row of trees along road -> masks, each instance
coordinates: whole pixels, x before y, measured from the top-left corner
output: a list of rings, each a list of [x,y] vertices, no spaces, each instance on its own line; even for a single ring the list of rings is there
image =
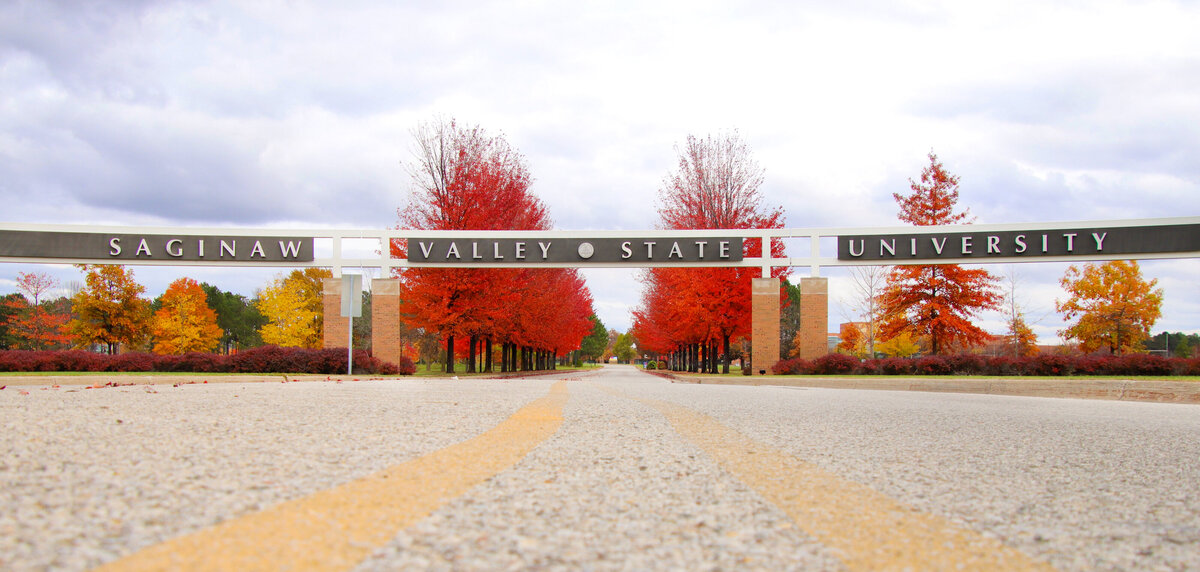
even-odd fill
[[[492,344],[501,346],[501,371],[551,368],[559,354],[578,349],[583,338],[593,331],[592,297],[579,273],[573,269],[472,269],[412,268],[396,272],[401,282],[400,312],[408,328],[426,333],[437,333],[445,347],[447,372],[453,372],[456,357],[466,357],[466,372],[493,371]],[[464,127],[451,120],[434,120],[414,130],[418,157],[409,167],[414,185],[408,204],[399,210],[400,228],[426,230],[549,230],[553,226],[543,203],[528,190],[532,180],[524,158],[500,136],[491,136],[479,127]],[[392,246],[394,254],[405,258],[408,245],[397,240]]]
[[[17,293],[6,296],[0,306],[0,349],[48,350],[98,346],[108,353],[117,353],[121,348],[153,351],[165,354],[179,354],[196,351],[207,352],[222,349],[227,352],[237,348],[261,345],[260,331],[269,321],[258,309],[258,302],[185,277],[177,279],[155,300],[144,299],[145,288],[135,280],[133,271],[121,266],[78,266],[84,273],[84,283],[73,294],[52,300],[43,299],[48,292],[59,289],[59,281],[44,273],[18,273]]]
[[[729,371],[733,340],[750,337],[751,280],[761,274],[758,268],[652,268],[644,272],[640,306],[634,312],[633,333],[640,350],[668,356],[674,368],[708,372]],[[759,188],[763,181],[763,171],[737,133],[733,132],[701,139],[689,135],[679,154],[678,166],[668,173],[658,193],[659,226],[665,229],[745,229],[784,228],[782,208],[764,209]],[[760,239],[748,239],[744,245],[744,256],[759,257],[763,247]],[[772,255],[783,256],[785,247],[780,240],[770,246]],[[772,276],[785,277],[791,269],[775,268]],[[718,368],[718,355],[724,358]]]

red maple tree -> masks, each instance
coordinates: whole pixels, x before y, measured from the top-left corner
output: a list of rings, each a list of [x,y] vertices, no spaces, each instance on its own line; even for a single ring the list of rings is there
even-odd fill
[[[998,278],[983,269],[971,269],[956,265],[906,265],[893,268],[879,300],[885,318],[880,331],[885,340],[907,332],[927,341],[930,354],[942,354],[987,343],[990,335],[969,320],[983,310],[998,309],[1003,298],[997,287]],[[900,207],[899,219],[919,226],[940,225],[970,222],[969,211],[955,212],[959,194],[958,187],[959,177],[949,174],[931,151],[928,157],[931,164],[923,170],[919,182],[910,180],[911,194],[892,194]]]
[[[567,270],[410,268],[399,273],[402,287],[401,313],[410,328],[439,333],[445,341],[447,372],[453,372],[455,357],[467,358],[467,371],[492,370],[492,344],[501,343],[503,368],[548,366],[552,355],[576,347],[587,332],[577,332],[591,313],[591,297],[578,274]],[[463,127],[453,121],[438,120],[415,130],[419,159],[410,172],[416,185],[407,206],[399,211],[400,228],[428,230],[549,230],[552,225],[543,202],[529,191],[532,179],[523,157],[501,136],[490,136],[480,127]],[[407,245],[400,240],[392,245],[394,256],[407,257]],[[456,337],[469,340],[464,352],[456,347]]]
[[[685,362],[688,369],[716,372],[718,355],[724,355],[723,371],[728,374],[732,340],[750,335],[751,279],[762,275],[758,268],[655,268],[646,271],[641,306],[634,313],[634,332],[640,348],[671,355],[674,362]],[[680,150],[677,168],[668,174],[659,192],[660,227],[668,229],[766,229],[783,227],[782,208],[764,209],[761,191],[763,172],[740,137],[735,133],[701,139],[689,135],[684,148]],[[761,239],[747,239],[744,245],[744,256],[760,257],[763,247]],[[771,256],[784,256],[784,246],[780,240],[770,244]],[[789,273],[789,268],[774,268],[771,275],[781,277]]]

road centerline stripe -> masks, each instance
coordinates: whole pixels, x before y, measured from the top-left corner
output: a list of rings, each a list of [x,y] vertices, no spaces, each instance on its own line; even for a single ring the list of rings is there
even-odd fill
[[[152,546],[96,569],[100,571],[151,570],[347,570],[357,565],[378,548],[390,541],[396,534],[486,480],[513,466],[560,428],[568,393],[566,381],[556,381],[546,396],[534,400],[491,429],[475,437],[342,485],[289,501]]]
[[[1052,566],[1032,559],[1024,553],[936,515],[919,511],[865,485],[848,480],[730,428],[709,416],[670,402],[633,397],[603,386],[607,392],[642,402],[656,409],[667,418],[675,431],[701,448],[723,468],[782,510],[804,531],[824,544],[851,570],[1055,570]]]

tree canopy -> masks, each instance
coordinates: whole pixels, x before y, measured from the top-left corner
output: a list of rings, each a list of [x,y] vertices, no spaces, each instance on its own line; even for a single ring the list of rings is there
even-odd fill
[[[319,348],[323,343],[323,315],[322,280],[333,276],[329,269],[307,268],[303,270],[294,270],[286,276],[278,276],[272,284],[261,292],[255,305],[267,322],[261,329],[261,337],[265,343],[288,347]]]
[[[120,265],[80,265],[80,269],[85,272],[85,285],[72,299],[72,310],[75,317],[66,325],[77,346],[103,344],[110,355],[117,353],[121,345],[140,346],[149,335],[150,307],[149,302],[140,297],[146,289],[134,280],[133,272]]]
[[[184,277],[173,281],[168,287],[161,299],[161,307],[153,315],[151,331],[154,341],[153,352],[163,354],[182,354],[192,352],[210,352],[215,349],[223,333],[217,324],[217,314],[208,306],[206,294],[197,281]]]
[[[751,268],[651,268],[643,274],[641,304],[634,314],[633,332],[642,350],[664,354],[681,351],[690,346],[699,346],[698,352],[707,358],[701,366],[709,370],[715,369],[716,343],[721,342],[725,373],[729,371],[730,340],[750,336],[751,280],[759,275],[759,270]],[[668,229],[759,229],[784,227],[782,208],[765,208],[760,188],[764,174],[747,145],[736,132],[701,138],[689,135],[683,148],[677,148],[678,164],[665,177],[658,194],[660,227]],[[744,255],[748,257],[762,256],[762,240],[750,239],[744,243]],[[768,246],[772,255],[782,256],[785,248],[780,240]],[[785,277],[790,269],[774,268],[772,276]]]
[[[1060,333],[1064,338],[1078,341],[1082,350],[1088,353],[1105,347],[1115,354],[1142,351],[1142,342],[1149,337],[1150,328],[1161,315],[1163,289],[1155,289],[1158,280],[1145,280],[1136,261],[1117,260],[1101,264],[1088,263],[1082,268],[1071,265],[1060,282],[1069,297],[1064,301],[1056,301],[1056,310],[1064,315],[1065,319],[1075,321]]]
[[[573,351],[591,330],[592,298],[578,272],[572,269],[458,269],[412,268],[401,271],[401,316],[411,330],[440,333],[446,345],[448,371],[453,371],[456,337],[467,338],[468,371],[474,368],[477,345],[483,339],[485,352],[490,352],[492,341],[503,343],[506,369],[518,348],[543,354]],[[452,120],[434,120],[413,130],[418,155],[409,169],[414,185],[407,205],[397,212],[403,228],[430,230],[548,230],[552,227],[545,205],[528,189],[533,181],[524,158],[501,136],[492,136],[480,127],[465,127]],[[395,254],[404,257],[408,245],[399,241],[392,246]],[[491,359],[485,359],[484,369],[491,367]]]
[[[262,345],[260,329],[266,324],[266,320],[253,302],[242,295],[223,291],[212,284],[200,283],[205,294],[207,305],[215,311],[217,318],[217,325],[222,331],[220,342],[225,354],[240,348],[255,347]]]
[[[581,358],[590,361],[598,361],[604,353],[607,346],[607,329],[597,316],[593,315],[588,317],[592,325],[592,331],[581,341],[580,350]]]
[[[49,273],[29,273],[19,272],[16,282],[18,293],[0,303],[5,306],[0,312],[0,320],[4,325],[6,331],[0,334],[2,347],[17,347],[34,350],[59,349],[67,347],[72,342],[66,326],[70,319],[70,301],[64,298],[46,301],[45,296],[60,284]]]
[[[971,318],[983,311],[999,309],[1002,298],[996,286],[997,278],[984,269],[971,269],[956,265],[906,265],[893,267],[879,301],[884,319],[881,329],[882,336],[886,339],[908,332],[927,341],[932,354],[946,353],[983,344],[990,338],[990,334],[971,323]],[[922,172],[919,182],[910,180],[911,194],[892,194],[900,208],[899,219],[920,226],[953,224],[969,221],[969,211],[956,212],[955,208],[959,195],[958,186],[959,178],[949,174],[931,151],[928,156],[930,163]]]

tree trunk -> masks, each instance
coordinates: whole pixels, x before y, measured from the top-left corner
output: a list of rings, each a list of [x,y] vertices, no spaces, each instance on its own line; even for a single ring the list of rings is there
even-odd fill
[[[469,336],[468,360],[465,368],[466,373],[476,373],[476,358],[477,336],[473,334]]]
[[[446,365],[444,369],[445,373],[455,373],[454,354],[454,349],[455,339],[453,335],[448,335],[447,338]]]
[[[730,335],[727,334],[723,336],[723,374],[730,374]]]
[[[492,343],[490,337],[486,337],[484,341],[485,345],[485,371],[488,373],[493,373],[492,347]]]

